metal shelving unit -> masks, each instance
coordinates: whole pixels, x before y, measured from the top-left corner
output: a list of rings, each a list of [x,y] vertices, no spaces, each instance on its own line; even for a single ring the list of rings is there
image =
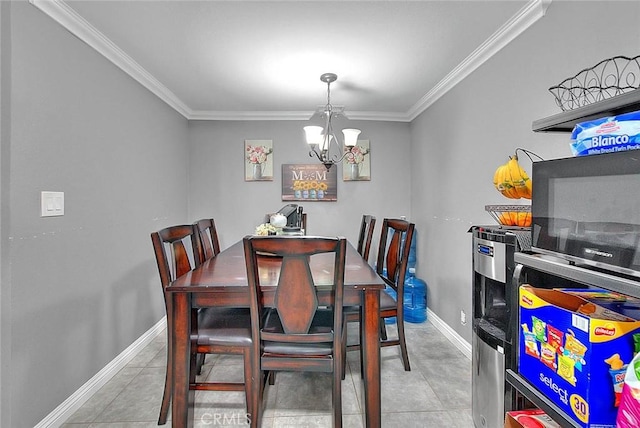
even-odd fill
[[[514,259],[516,266],[513,281],[513,287],[518,289],[523,281],[522,274],[523,270],[539,272],[557,278],[561,278],[581,284],[607,289],[627,295],[640,298],[640,281],[596,270],[586,267],[577,266],[566,261],[547,255],[532,253],[514,253]],[[516,369],[509,369],[506,373],[505,381],[514,388],[528,400],[543,410],[553,419],[564,427],[581,427],[575,421],[518,373]],[[519,335],[514,334],[512,350],[514,354],[512,367],[517,367],[517,354],[519,347]],[[517,299],[513,304],[512,310],[519,314]]]
[[[558,114],[534,121],[532,125],[533,132],[572,132],[575,124],[607,116],[617,115],[634,111],[640,110],[640,88],[636,90],[594,103],[586,106],[563,112]]]
[[[506,381],[510,384],[530,401],[545,412],[555,421],[564,427],[570,427],[581,428],[581,426],[567,416],[556,404],[549,400],[534,387],[525,379],[520,376],[512,369],[508,369],[506,372]]]
[[[514,258],[516,265],[513,278],[513,286],[516,290],[520,285],[521,277],[524,270],[533,271],[586,285],[607,289],[627,295],[640,298],[640,281],[627,277],[575,265],[563,260],[546,255],[533,253],[515,253]],[[577,123],[604,117],[640,110],[640,88],[627,93],[572,110],[563,112],[549,117],[534,121],[531,128],[536,132],[572,132]],[[512,341],[512,369],[507,369],[505,379],[507,383],[529,401],[546,412],[553,419],[563,427],[581,427],[574,420],[517,372],[517,357],[519,335],[514,333]],[[516,298],[511,310],[519,315],[519,303]]]

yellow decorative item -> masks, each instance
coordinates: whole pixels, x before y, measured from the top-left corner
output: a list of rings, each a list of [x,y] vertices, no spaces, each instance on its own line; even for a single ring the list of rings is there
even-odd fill
[[[494,173],[493,182],[497,190],[506,197],[512,199],[521,199],[519,198],[531,199],[532,193],[532,181],[528,174],[520,165],[518,161],[517,150],[522,151],[530,157],[528,153],[533,153],[523,149],[518,148],[513,156],[510,156],[508,162],[498,167]]]

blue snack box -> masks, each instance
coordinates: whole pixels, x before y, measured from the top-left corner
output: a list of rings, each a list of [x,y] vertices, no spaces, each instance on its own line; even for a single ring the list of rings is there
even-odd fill
[[[523,284],[519,291],[520,318],[518,368],[520,374],[558,406],[579,425],[585,428],[615,428],[619,397],[623,386],[626,367],[633,357],[633,335],[640,332],[640,321],[630,318],[577,296],[557,289],[542,289]]]
[[[616,312],[636,320],[640,320],[640,299],[635,297],[628,296],[609,290],[593,288],[587,289],[560,289],[567,293],[574,294],[605,308],[610,309]]]

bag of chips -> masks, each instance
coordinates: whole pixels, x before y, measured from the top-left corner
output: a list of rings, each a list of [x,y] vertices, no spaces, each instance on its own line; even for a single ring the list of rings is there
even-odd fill
[[[635,428],[640,427],[640,353],[637,353],[627,367],[616,422],[616,428]]]

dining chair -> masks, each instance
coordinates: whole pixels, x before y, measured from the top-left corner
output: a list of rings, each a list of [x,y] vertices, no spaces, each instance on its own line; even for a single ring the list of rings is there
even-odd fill
[[[205,261],[217,255],[220,251],[220,246],[216,227],[214,219],[210,218],[211,219],[201,219],[194,223],[197,229],[199,240],[200,238],[200,250],[201,248],[200,260]]]
[[[192,345],[190,389],[199,390],[230,391],[245,391],[247,409],[251,409],[251,399],[252,381],[250,359],[252,346],[250,311],[246,308],[216,308],[192,309]],[[166,289],[172,281],[194,269],[202,263],[200,244],[197,227],[193,225],[179,225],[165,228],[151,234],[152,241],[164,296],[166,312],[168,316],[172,311],[172,298]],[[225,354],[242,355],[244,359],[244,382],[233,383],[229,382],[196,382],[196,372],[197,358],[198,354]],[[171,333],[174,328],[171,317],[167,316],[167,361],[164,392],[158,422],[159,426],[166,423],[171,397],[173,378],[172,349]]]
[[[415,224],[402,219],[395,219],[385,218],[383,221],[376,268],[378,274],[388,286],[392,288],[395,292],[397,299],[392,298],[388,293],[381,293],[380,310],[381,319],[396,317],[398,337],[394,339],[388,339],[386,332],[386,323],[381,321],[381,346],[399,346],[400,348],[405,371],[410,371],[410,367],[405,337],[404,324],[404,307],[403,303],[404,289],[408,260],[415,227]]]
[[[346,239],[314,236],[248,236],[243,239],[248,282],[251,298],[250,302],[254,343],[254,353],[260,372],[295,371],[332,373],[332,391],[333,427],[342,427],[342,408],[341,387],[343,364],[342,344],[344,339],[343,297],[346,245]],[[278,263],[280,267],[277,283],[274,287],[273,309],[263,307],[265,290],[270,287],[262,287],[260,269],[261,263]],[[314,278],[310,266],[311,260],[324,254],[333,254],[333,272],[328,272],[325,278]],[[262,384],[254,385],[253,414],[261,415]],[[329,301],[320,301],[319,292],[329,292]]]
[[[359,236],[358,240],[357,249],[358,253],[368,262],[372,239],[375,227],[376,219],[373,215],[363,215],[361,221]]]
[[[385,218],[383,221],[376,265],[376,271],[385,283],[396,293],[397,299],[393,298],[390,294],[384,291],[380,292],[380,315],[381,319],[380,328],[380,347],[399,346],[405,371],[410,371],[410,367],[407,350],[404,327],[404,308],[403,303],[404,283],[407,270],[407,264],[415,226],[414,224],[402,219]],[[397,323],[397,338],[388,338],[384,318],[396,317]],[[345,308],[347,322],[361,321],[359,308]],[[359,344],[345,345],[345,351],[359,350],[362,365],[362,350]]]

